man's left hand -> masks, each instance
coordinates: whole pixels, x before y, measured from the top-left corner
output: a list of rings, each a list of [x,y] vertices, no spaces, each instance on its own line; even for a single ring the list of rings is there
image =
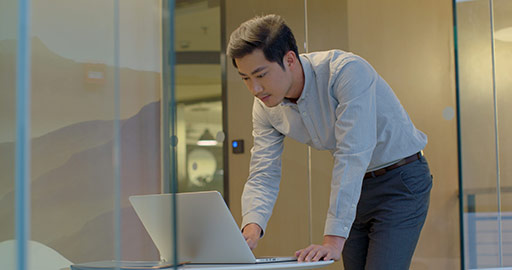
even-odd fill
[[[315,262],[321,260],[327,261],[328,260],[333,260],[337,261],[340,260],[342,250],[345,242],[345,238],[337,236],[329,235],[325,235],[324,240],[322,245],[311,245],[303,249],[299,250],[295,252],[298,262]]]

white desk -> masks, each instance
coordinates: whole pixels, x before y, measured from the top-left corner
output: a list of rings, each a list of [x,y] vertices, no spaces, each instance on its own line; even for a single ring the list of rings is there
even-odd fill
[[[302,263],[294,262],[269,263],[251,264],[226,264],[222,265],[218,264],[197,264],[185,265],[178,268],[178,269],[195,270],[240,270],[273,269],[287,269],[291,270],[310,269],[318,268],[326,266],[333,263],[333,261],[320,261],[318,262],[306,262]]]
[[[294,262],[269,263],[251,264],[194,264],[184,265],[177,268],[182,270],[261,270],[259,269],[268,270],[281,269],[294,270],[311,269],[323,267],[333,263],[335,261],[321,261],[317,262],[306,262],[302,263]],[[71,268],[61,268],[60,270],[70,270]]]

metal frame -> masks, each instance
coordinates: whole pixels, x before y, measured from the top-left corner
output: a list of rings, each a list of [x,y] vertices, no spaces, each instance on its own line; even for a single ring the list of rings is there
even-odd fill
[[[176,58],[174,44],[174,14],[175,0],[164,0],[162,3],[162,54],[163,58],[162,65],[162,85],[161,118],[162,124],[161,137],[162,157],[161,155],[162,169],[162,193],[170,193],[174,194],[177,192],[176,151],[177,142],[176,131],[176,110],[174,84],[175,84],[175,68]],[[173,224],[172,233],[170,236],[174,243],[174,250],[173,258],[174,270],[178,267],[178,248],[176,240],[177,238],[177,227],[176,216],[173,214]],[[175,195],[172,199],[171,209],[175,214],[177,209]],[[168,168],[172,163],[172,169]]]
[[[464,237],[464,201],[463,186],[462,155],[461,128],[460,105],[460,95],[459,72],[459,65],[458,61],[459,57],[458,52],[458,45],[457,16],[457,0],[452,0],[453,25],[454,45],[454,61],[455,75],[456,97],[456,111],[457,133],[457,144],[458,166],[458,179],[459,191],[458,195],[459,203],[459,223],[460,251],[461,259],[460,261],[461,269],[465,269],[465,254],[464,250],[465,246]]]
[[[226,48],[227,44],[226,37],[226,5],[225,0],[220,0],[221,40],[221,51],[220,55],[221,73],[221,79],[222,111],[222,122],[224,135],[223,152],[224,188],[224,199],[228,207],[230,206],[229,195],[229,153],[230,145],[229,141],[228,124],[228,113],[227,106],[228,102],[227,81],[227,63]]]
[[[31,133],[30,127],[31,117],[31,48],[30,29],[31,23],[31,0],[19,0],[18,15],[18,40],[16,76],[16,133],[15,156],[15,218],[16,254],[17,270],[28,270],[28,246],[30,238],[30,216],[31,210],[30,206],[31,148],[31,143],[30,139]]]

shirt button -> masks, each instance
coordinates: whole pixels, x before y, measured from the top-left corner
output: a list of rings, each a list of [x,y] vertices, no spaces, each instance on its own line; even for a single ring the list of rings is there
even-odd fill
[[[354,204],[352,204],[352,208],[356,208],[356,205]]]
[[[302,115],[305,116],[308,114],[305,112],[303,112]]]
[[[346,227],[342,228],[346,231],[348,230],[348,227]]]

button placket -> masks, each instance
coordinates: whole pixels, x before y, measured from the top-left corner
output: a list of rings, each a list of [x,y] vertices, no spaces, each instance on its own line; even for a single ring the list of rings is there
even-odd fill
[[[310,135],[313,134],[314,134],[312,128],[311,122],[309,117],[307,113],[304,109],[303,107],[304,107],[303,103],[297,105],[302,119],[307,130],[309,134],[311,139],[313,140],[313,136]]]
[[[311,120],[310,116],[304,108],[305,106],[306,108],[305,102],[300,102],[302,103],[298,104],[297,103],[300,114],[301,116],[302,114],[302,119],[313,143],[316,147],[319,147],[319,140],[313,127],[313,124]]]

